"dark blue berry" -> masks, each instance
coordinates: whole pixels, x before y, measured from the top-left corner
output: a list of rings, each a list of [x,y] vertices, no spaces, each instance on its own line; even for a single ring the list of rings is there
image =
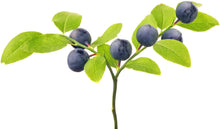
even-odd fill
[[[158,36],[158,32],[157,29],[152,26],[148,24],[144,25],[142,25],[137,31],[136,36],[137,40],[140,44],[144,46],[149,47],[153,45],[154,45],[157,40]]]
[[[120,61],[123,60],[125,60],[129,58],[132,52],[132,48],[130,42],[127,40],[121,39],[117,39],[114,41],[113,42],[110,47],[110,52],[113,58],[114,58]]]
[[[177,6],[176,11],[176,15],[179,20],[183,23],[187,23],[185,24],[193,22],[196,18],[198,14],[198,10],[197,8],[192,2],[188,1],[183,1],[185,2],[182,2]]]
[[[91,37],[88,31],[82,28],[76,28],[78,29],[73,30],[70,35],[69,37],[86,46],[91,43]],[[82,47],[71,45],[75,48],[82,48]]]
[[[81,48],[77,48],[73,50],[69,53],[67,61],[69,67],[72,71],[79,72],[84,70],[84,66],[87,61],[88,61],[89,57],[88,53],[83,49]]]
[[[167,30],[163,33],[161,40],[162,39],[173,39],[177,40],[181,42],[183,42],[182,35],[182,34],[179,30],[172,28]]]

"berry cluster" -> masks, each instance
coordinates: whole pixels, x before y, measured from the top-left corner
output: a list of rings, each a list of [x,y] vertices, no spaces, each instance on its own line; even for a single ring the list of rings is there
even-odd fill
[[[126,68],[157,75],[161,74],[160,69],[156,62],[147,57],[142,57],[135,59],[139,54],[147,48],[151,47],[161,56],[165,59],[174,63],[176,63],[189,68],[191,64],[190,56],[187,48],[183,43],[182,33],[179,30],[172,28],[176,25],[194,31],[206,31],[213,27],[220,24],[215,18],[207,14],[198,11],[197,7],[201,6],[201,4],[189,1],[185,1],[178,4],[176,10],[164,4],[157,5],[151,12],[151,14],[147,15],[133,32],[132,38],[132,42],[136,50],[132,55],[132,45],[127,39],[116,39],[109,45],[106,43],[115,38],[116,38],[122,27],[122,23],[113,24],[99,37],[95,41],[91,43],[91,37],[89,32],[82,28],[78,28],[80,25],[82,17],[80,14],[64,11],[58,13],[53,17],[53,21],[56,26],[63,34],[44,34],[34,31],[30,31],[21,33],[12,39],[6,47],[2,55],[1,62],[7,64],[9,64],[23,59],[29,56],[33,53],[46,53],[55,51],[63,48],[68,44],[72,45],[74,49],[69,53],[67,61],[69,67],[72,71],[79,72],[84,70],[87,75],[92,81],[96,82],[100,81],[107,67],[111,75],[113,83],[112,104],[112,112],[114,120],[114,125],[115,129],[118,129],[117,115],[116,110],[116,95],[119,75],[122,70]],[[67,32],[72,31],[69,37],[64,35]],[[87,50],[93,53],[90,55],[85,51]],[[120,67],[121,61],[126,61],[121,65]],[[161,30],[159,34],[157,28]],[[116,68],[116,72],[111,68]],[[90,57],[95,56],[94,59]],[[160,41],[157,40],[161,37]]]
[[[72,45],[75,49],[69,53],[68,60],[68,65],[70,69],[76,72],[78,72],[83,71],[84,67],[84,66],[89,59],[89,56],[87,52],[81,47]],[[156,42],[158,39],[158,30],[149,24],[145,24],[147,25],[142,25],[137,31],[136,37],[138,42],[140,43],[140,45],[139,49],[143,46],[148,47],[153,46]],[[180,21],[187,24],[193,22],[196,18],[198,14],[198,10],[195,5],[191,2],[187,1],[184,1],[179,4],[176,9],[176,15],[178,19],[174,24]],[[132,52],[132,47],[129,41],[124,39],[117,39],[112,42],[112,43],[110,47],[110,52],[113,58],[114,58],[119,61],[120,66],[120,62],[129,58]],[[88,31],[84,29],[80,28],[79,28],[72,31],[69,37],[84,45],[89,47],[91,42],[91,37]],[[172,39],[177,40],[183,43],[182,34],[179,30],[172,28],[170,28],[163,33],[161,39]]]
[[[77,46],[72,45],[75,49],[70,52],[68,56],[67,63],[68,61],[68,65],[70,69],[76,72],[80,72],[83,71],[84,67],[84,66],[89,59],[89,55],[88,54],[84,49],[84,48]],[[73,30],[70,35],[69,37],[86,46],[89,46],[91,42],[91,37],[88,31],[82,28],[78,28],[74,30]]]

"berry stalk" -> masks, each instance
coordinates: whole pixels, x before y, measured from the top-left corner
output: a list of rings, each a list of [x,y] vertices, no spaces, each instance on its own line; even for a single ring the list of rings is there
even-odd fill
[[[95,53],[90,55],[88,56],[90,57],[92,57],[98,54]]]
[[[143,45],[140,45],[137,50],[138,52],[140,50]]]
[[[173,26],[177,24],[180,20],[178,19],[174,22]]]

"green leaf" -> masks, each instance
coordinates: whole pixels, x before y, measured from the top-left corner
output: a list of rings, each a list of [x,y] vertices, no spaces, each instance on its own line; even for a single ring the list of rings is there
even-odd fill
[[[64,33],[74,29],[78,28],[78,26],[79,26],[81,22],[82,16],[76,13],[66,12],[68,11],[64,11],[60,12],[56,14],[55,15],[52,20],[59,30]]]
[[[209,30],[210,29],[216,25],[219,25],[219,22],[213,17],[207,14],[200,12],[199,12],[197,17],[193,22],[188,24],[184,24],[180,22],[176,25],[178,25],[184,28],[191,30],[200,32]]]
[[[192,1],[193,4],[198,8],[202,6],[202,5],[203,4],[199,3]]]
[[[151,12],[151,13],[154,17],[157,22],[158,27],[163,30],[164,29],[171,25],[172,25],[176,18],[176,16],[175,9],[164,4],[159,4],[161,5],[157,5]]]
[[[113,39],[116,37],[117,37],[118,33],[120,33],[122,27],[122,23],[116,23],[118,24],[114,24],[109,27],[100,38],[99,36],[98,39],[91,44],[92,47],[94,47],[104,44]]]
[[[133,33],[132,38],[132,42],[136,49],[138,49],[138,48],[140,44],[137,40],[136,36],[137,30],[138,30],[140,26],[147,24],[149,24],[156,28],[157,28],[157,23],[153,16],[154,15],[149,14],[151,15],[147,15],[142,21],[136,28]]]
[[[34,52],[30,51],[29,51],[25,49],[27,47],[28,43],[42,35],[41,33],[37,32],[33,32],[29,31],[31,32],[25,32],[21,33],[12,39],[8,44],[4,50],[3,54],[2,55],[1,62],[7,64],[13,63],[17,61],[21,60],[29,56]]]
[[[156,63],[152,60],[148,58],[145,57],[141,57],[135,60],[129,61],[126,66],[126,68],[129,68],[135,70],[144,72],[153,74],[160,75],[161,73],[160,69]]]
[[[28,45],[28,50],[31,51],[38,53],[46,53],[54,51],[61,49],[66,46],[66,45],[71,42],[63,35],[57,34],[46,34],[42,35],[38,37],[33,40]]]
[[[153,45],[153,49],[160,55],[164,58],[170,61],[184,66],[189,67],[191,66],[191,61],[190,56],[188,50],[182,42],[176,40],[170,39],[164,39],[166,40],[161,40],[157,42]]]
[[[118,60],[114,59],[111,54],[110,51],[110,45],[104,44],[97,47],[97,49],[98,53],[106,58],[106,59],[110,66],[114,67],[115,69],[118,65]]]
[[[86,64],[85,63],[84,69],[88,77],[93,81],[98,83],[101,79],[103,75],[105,70],[106,62],[104,57],[100,55],[98,55],[96,56],[91,59],[90,58]]]

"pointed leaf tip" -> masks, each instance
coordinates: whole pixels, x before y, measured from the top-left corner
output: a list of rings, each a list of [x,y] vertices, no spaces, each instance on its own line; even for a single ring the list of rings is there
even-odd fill
[[[99,36],[98,39],[91,44],[92,47],[96,47],[104,44],[113,39],[117,37],[117,36],[120,32],[122,28],[122,23],[118,23],[114,24],[107,28],[107,29],[100,38]]]
[[[217,25],[219,25],[219,22],[213,17],[207,14],[200,12],[199,12],[197,17],[192,23],[186,24],[179,22],[177,25],[190,30],[200,32],[206,31]]]
[[[24,32],[19,34],[12,39],[8,44],[4,50],[4,51],[1,58],[1,63],[3,63],[8,64],[13,63],[28,57],[29,56],[34,52],[28,50],[28,45],[34,40],[37,38],[42,35],[41,33],[32,31],[27,31],[29,32]]]

